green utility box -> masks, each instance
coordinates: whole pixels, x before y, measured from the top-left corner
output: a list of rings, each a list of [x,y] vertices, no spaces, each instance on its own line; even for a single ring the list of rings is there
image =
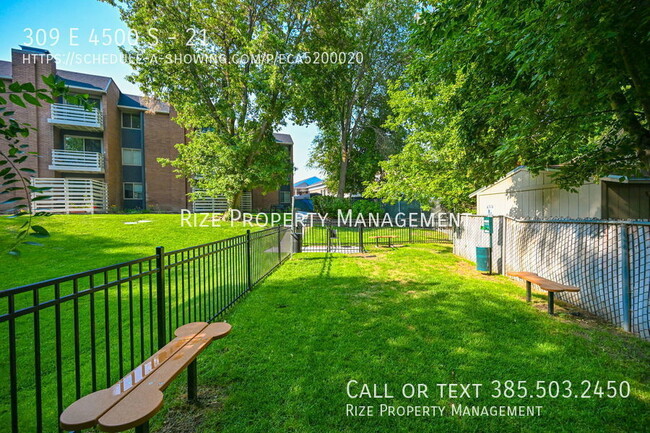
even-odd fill
[[[491,247],[476,247],[476,267],[478,271],[491,273]]]

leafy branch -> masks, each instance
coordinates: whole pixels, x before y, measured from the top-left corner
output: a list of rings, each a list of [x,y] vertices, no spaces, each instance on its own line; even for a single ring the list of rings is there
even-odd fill
[[[49,236],[49,232],[42,226],[34,224],[34,217],[49,216],[48,212],[33,212],[32,202],[50,198],[40,193],[46,192],[49,188],[41,188],[31,185],[30,176],[37,173],[33,169],[25,166],[36,152],[29,151],[29,144],[21,144],[21,139],[29,136],[30,131],[37,130],[28,123],[17,121],[14,117],[16,112],[7,108],[9,102],[18,107],[26,109],[28,105],[42,107],[42,103],[54,103],[57,98],[62,97],[69,103],[78,104],[89,110],[87,95],[71,95],[64,82],[53,75],[43,77],[43,81],[49,89],[37,88],[31,83],[12,82],[8,87],[4,82],[0,80],[0,135],[5,139],[6,143],[0,150],[0,195],[11,196],[0,202],[0,206],[9,206],[5,211],[11,214],[6,218],[23,220],[15,237],[4,250],[13,256],[20,256],[18,246],[22,244],[31,245],[42,245],[37,242],[27,240],[29,236],[41,238]],[[33,196],[38,193],[42,195]]]

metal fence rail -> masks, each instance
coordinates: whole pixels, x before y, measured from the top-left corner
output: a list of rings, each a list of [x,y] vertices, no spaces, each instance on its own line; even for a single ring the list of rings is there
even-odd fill
[[[492,267],[497,272],[505,274],[511,271],[535,272],[544,277],[561,283],[581,287],[580,292],[565,292],[557,294],[558,298],[584,309],[650,341],[650,223],[631,223],[619,221],[570,220],[517,220],[507,217],[495,217],[493,238]],[[488,245],[488,235],[480,230],[483,216],[463,215],[461,222],[454,235],[454,253],[476,262],[475,247]]]
[[[391,236],[390,241],[392,245],[410,243],[451,243],[453,231],[452,226],[428,227],[385,225],[377,228],[369,221],[365,224],[341,224],[336,220],[324,220],[315,219],[298,227],[302,238],[302,251],[307,252],[362,252],[366,246],[381,245],[388,245],[388,238],[377,238],[377,236]]]
[[[156,248],[156,254],[127,262],[33,284],[0,291],[0,373],[6,380],[0,395],[0,425],[11,431],[45,432],[58,431],[58,417],[65,407],[84,395],[113,384],[170,340],[176,327],[194,321],[211,321],[220,317],[244,295],[276,268],[290,255],[291,236],[288,228],[277,227],[189,248],[166,252],[162,247]]]

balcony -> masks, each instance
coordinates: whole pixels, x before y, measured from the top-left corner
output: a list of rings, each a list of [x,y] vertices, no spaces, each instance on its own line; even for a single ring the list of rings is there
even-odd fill
[[[105,212],[108,207],[108,199],[107,186],[104,181],[96,179],[42,178],[32,178],[32,185],[39,188],[47,188],[45,192],[31,193],[32,200],[37,197],[44,196],[48,198],[32,201],[32,207],[34,212],[43,211],[53,213],[97,213]]]
[[[48,166],[50,170],[72,172],[97,173],[103,173],[105,165],[104,153],[70,150],[52,149],[52,164]]]
[[[103,131],[104,127],[102,113],[100,109],[94,108],[90,110],[86,110],[80,106],[68,104],[60,104],[56,103],[51,105],[51,116],[48,120],[48,122],[61,127],[72,129],[88,131]]]
[[[228,211],[228,205],[225,197],[220,195],[216,197],[211,197],[207,196],[193,201],[192,204],[194,213],[222,213]],[[252,212],[252,196],[250,191],[246,191],[242,193],[239,211],[245,212]],[[193,189],[193,192],[198,192],[201,190]]]

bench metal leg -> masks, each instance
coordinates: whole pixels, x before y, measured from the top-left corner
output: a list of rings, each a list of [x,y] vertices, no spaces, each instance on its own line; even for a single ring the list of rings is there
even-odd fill
[[[135,432],[138,433],[149,433],[149,421],[146,421],[146,422],[135,428]]]
[[[190,363],[187,369],[188,385],[188,399],[191,403],[197,400],[197,361],[196,359]]]
[[[553,315],[554,313],[554,292],[548,292],[548,314]]]
[[[529,304],[531,302],[532,298],[532,291],[531,286],[532,286],[531,282],[527,281],[526,282],[526,300]]]

